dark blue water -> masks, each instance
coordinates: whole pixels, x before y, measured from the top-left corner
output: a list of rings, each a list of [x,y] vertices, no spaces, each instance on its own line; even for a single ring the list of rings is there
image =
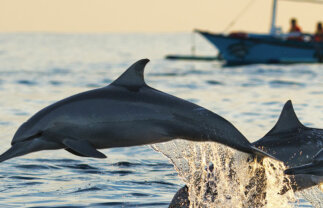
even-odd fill
[[[308,65],[257,65],[229,68],[224,68],[217,62],[175,62],[164,60],[164,55],[168,53],[188,53],[190,48],[190,34],[0,34],[0,152],[5,151],[10,145],[11,138],[18,127],[33,114],[42,108],[58,100],[73,94],[109,84],[131,64],[140,58],[151,58],[151,63],[147,66],[146,77],[147,83],[155,88],[199,104],[221,115],[233,123],[251,141],[261,138],[275,123],[285,101],[292,99],[297,113],[304,124],[319,128],[323,126],[323,81],[323,66],[318,64]],[[63,150],[39,152],[10,160],[0,164],[0,207],[166,207],[177,190],[184,184],[168,159],[147,146],[138,147],[109,149],[102,151],[109,157],[103,160],[77,157]],[[197,53],[211,55],[217,53],[205,40],[197,38]],[[306,207],[310,205],[303,200],[294,206]]]

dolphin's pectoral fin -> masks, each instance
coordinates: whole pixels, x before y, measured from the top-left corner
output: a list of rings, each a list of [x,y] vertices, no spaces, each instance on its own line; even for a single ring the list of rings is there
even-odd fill
[[[88,141],[84,140],[67,139],[63,139],[63,144],[67,147],[66,150],[78,156],[88,157],[101,158],[106,158],[106,156],[102,153],[95,149]]]
[[[70,152],[70,153],[75,155],[77,156],[84,157],[88,157],[77,152],[70,148],[65,148],[66,151]]]

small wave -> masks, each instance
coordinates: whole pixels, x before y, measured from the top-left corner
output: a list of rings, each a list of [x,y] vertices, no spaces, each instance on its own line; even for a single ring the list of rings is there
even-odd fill
[[[173,165],[168,163],[144,163],[145,166],[152,167],[159,167],[164,168],[173,167]]]
[[[20,176],[11,176],[7,178],[13,179],[24,180],[35,180],[40,179],[38,177],[34,177]]]
[[[323,94],[323,91],[313,91],[309,93],[315,95],[319,95]]]
[[[70,193],[74,193],[89,192],[95,191],[99,191],[103,190],[97,187],[89,187],[91,188],[79,189],[76,191]]]
[[[31,86],[37,85],[37,82],[32,81],[28,80],[18,80],[17,83],[19,84]]]
[[[206,82],[211,85],[224,85],[222,82],[214,80],[207,80]]]
[[[40,165],[16,165],[15,167],[23,169],[26,169],[39,170],[55,169],[59,169],[59,168],[54,166]]]
[[[184,71],[183,75],[197,75],[210,74],[210,71],[196,70],[189,70],[185,72]]]
[[[130,170],[118,170],[116,171],[107,171],[107,173],[114,175],[127,176],[125,175],[135,174],[135,172]]]
[[[178,185],[173,183],[162,181],[133,181],[135,182],[131,182],[135,184],[146,185],[151,185],[155,184],[167,186],[176,186]]]
[[[58,166],[66,168],[81,170],[98,170],[98,168],[91,166],[87,164],[74,164],[72,165],[58,165]]]
[[[97,83],[90,83],[86,85],[86,87],[91,88],[98,88],[102,86],[103,85],[101,85]]]
[[[104,202],[100,203],[96,203],[90,204],[90,207],[102,207],[100,206],[107,207],[128,207],[129,203],[121,202]]]
[[[137,203],[119,202],[102,202],[104,203],[100,203],[90,204],[90,207],[151,207],[160,206],[167,207],[169,203],[165,202],[147,203]]]
[[[159,77],[163,76],[168,77],[181,76],[181,74],[180,73],[172,72],[168,72],[166,73],[150,73],[150,75],[155,77]]]
[[[102,80],[102,83],[107,85],[108,84],[112,82],[113,80],[106,78]]]
[[[255,112],[246,112],[242,113],[242,115],[251,116],[257,116],[258,117],[262,114]]]
[[[13,109],[11,110],[14,115],[20,116],[24,116],[28,115],[28,113],[23,111],[19,109]]]
[[[262,105],[266,105],[270,106],[275,105],[279,105],[282,103],[273,101],[271,102],[263,102]]]
[[[269,82],[269,85],[273,87],[277,87],[292,86],[302,87],[306,86],[306,84],[298,82],[293,81],[279,80],[273,80]]]
[[[65,75],[69,73],[71,71],[69,69],[63,68],[52,68],[49,72],[53,74],[58,74]]]
[[[49,84],[55,86],[59,86],[63,84],[63,82],[54,80],[49,81]]]
[[[82,162],[80,160],[68,159],[46,159],[40,158],[42,159],[34,159],[39,162],[55,163],[78,163]]]
[[[22,183],[19,185],[26,186],[30,186],[44,184],[41,182],[25,182],[27,183]]]
[[[75,206],[71,205],[67,206],[54,206],[50,205],[52,206],[33,206],[28,208],[86,208],[86,206]]]
[[[130,195],[137,197],[142,197],[151,196],[151,194],[139,193],[131,193]]]
[[[112,164],[113,166],[128,167],[139,166],[143,164],[138,163],[133,163],[125,161],[120,161],[122,162],[119,162]]]
[[[0,125],[4,126],[8,126],[13,124],[10,122],[0,121]]]

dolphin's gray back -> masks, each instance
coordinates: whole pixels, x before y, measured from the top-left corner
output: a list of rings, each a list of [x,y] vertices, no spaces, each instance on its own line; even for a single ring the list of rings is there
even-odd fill
[[[276,124],[264,137],[253,143],[254,146],[261,148],[270,154],[275,156],[286,164],[292,167],[307,163],[311,161],[315,155],[323,146],[323,130],[321,129],[309,128],[303,125],[298,119],[293,108],[291,101],[287,101]]]
[[[194,117],[186,114],[189,112],[195,113],[195,109],[201,110],[199,106],[190,103],[184,100],[177,98],[153,89],[149,87],[143,87],[136,91],[132,91],[128,89],[111,86],[93,90],[69,97],[45,108],[37,113],[26,122],[22,126],[17,132],[12,142],[13,144],[27,139],[31,136],[37,135],[41,131],[47,130],[51,133],[56,132],[61,132],[61,135],[48,135],[51,136],[58,136],[65,137],[79,135],[77,139],[98,140],[102,137],[112,137],[116,136],[116,131],[120,131],[117,137],[124,135],[124,138],[135,138],[143,135],[139,133],[141,128],[143,134],[154,138],[156,135],[149,135],[149,132],[160,132],[165,135],[157,135],[157,139],[169,136],[168,132],[171,131],[172,135],[181,136],[185,137],[190,135],[179,135],[185,128],[191,128],[190,132],[194,133],[194,125],[199,123],[197,122],[190,123],[187,119],[183,124],[174,123],[175,118],[183,116],[183,120]],[[159,129],[158,131],[154,131],[156,126],[163,126],[168,130]],[[132,128],[137,135],[131,133]],[[161,122],[160,125],[156,125],[156,122]],[[185,126],[187,122],[190,126]],[[92,132],[96,132],[95,136]],[[108,138],[113,140],[115,138]]]

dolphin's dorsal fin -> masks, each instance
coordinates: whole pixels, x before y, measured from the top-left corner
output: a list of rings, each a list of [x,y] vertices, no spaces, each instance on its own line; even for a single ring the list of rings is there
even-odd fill
[[[146,65],[149,61],[149,59],[142,59],[136,62],[132,65],[118,78],[115,81],[111,83],[111,85],[122,86],[129,88],[129,87],[134,88],[139,88],[146,85],[144,78],[144,69]]]
[[[274,135],[280,133],[287,133],[300,128],[305,128],[305,126],[300,122],[295,113],[291,100],[288,100],[285,104],[278,120],[276,124],[265,136],[269,136]]]

